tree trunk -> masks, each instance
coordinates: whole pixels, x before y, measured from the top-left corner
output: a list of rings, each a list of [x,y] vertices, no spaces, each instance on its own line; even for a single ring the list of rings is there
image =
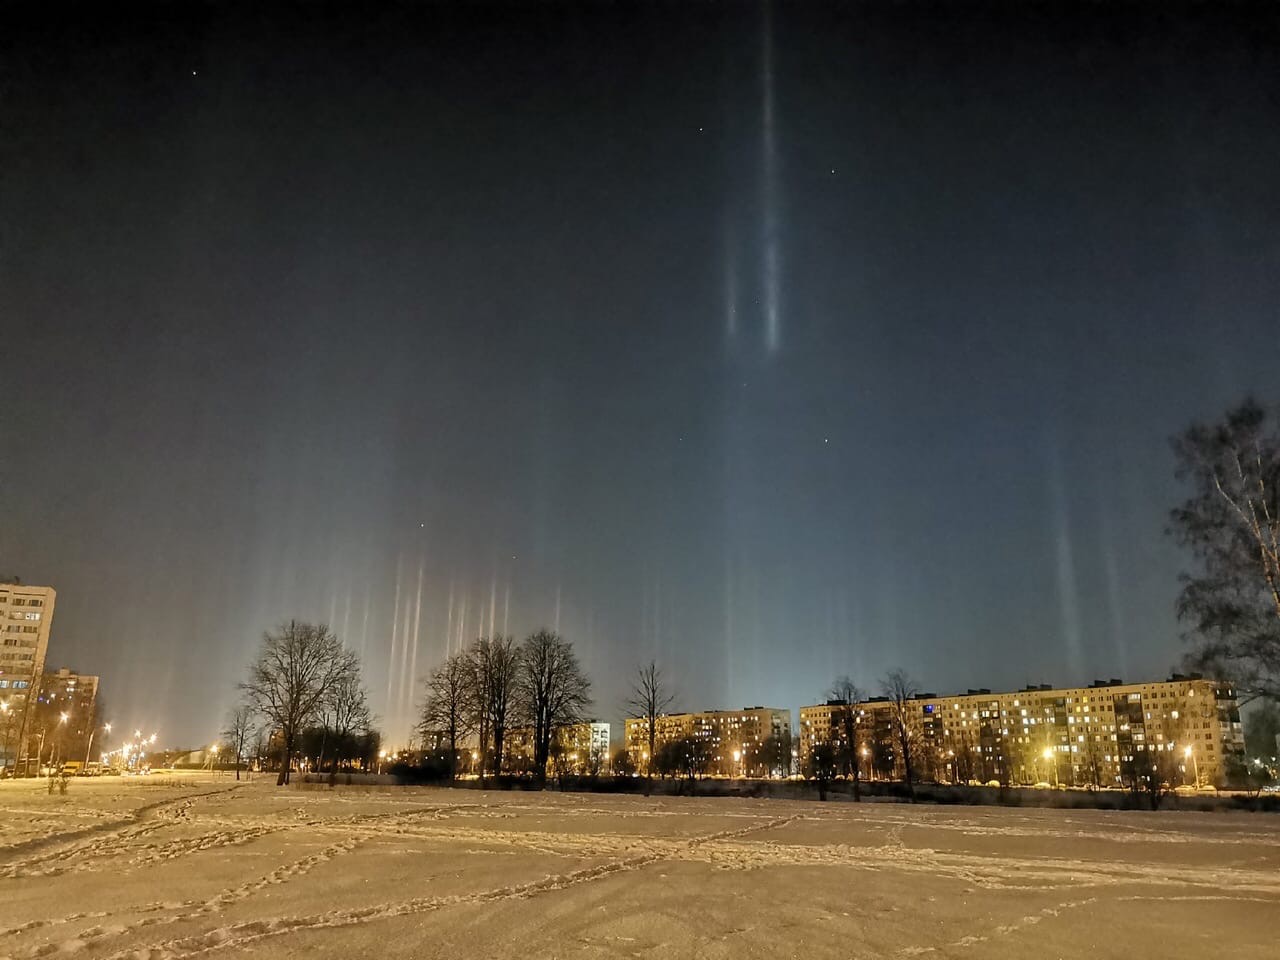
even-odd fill
[[[654,730],[654,719],[652,714],[649,719],[649,751],[645,766],[645,773],[644,796],[648,798],[651,794],[652,778],[652,767],[655,759],[654,754],[655,737]]]
[[[283,754],[282,767],[277,782],[277,787],[289,784],[289,775],[293,751],[292,743],[286,742]]]

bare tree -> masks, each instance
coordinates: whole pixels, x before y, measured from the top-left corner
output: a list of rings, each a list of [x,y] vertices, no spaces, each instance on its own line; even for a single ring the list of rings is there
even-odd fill
[[[232,709],[228,715],[225,728],[220,735],[233,749],[235,756],[236,779],[240,781],[241,764],[246,748],[256,733],[257,719],[254,710],[248,704],[241,704]]]
[[[343,663],[325,694],[323,707],[333,739],[333,746],[330,764],[330,784],[335,782],[338,764],[344,751],[349,755],[359,751],[355,738],[371,729],[373,720],[361,676],[360,661],[354,651],[344,650],[342,654]]]
[[[864,693],[846,674],[835,681],[828,694],[829,699],[837,700],[846,705],[840,714],[843,736],[843,765],[853,785],[853,795],[855,802],[860,802],[860,783],[861,775],[859,751],[859,719],[856,705],[865,699]]]
[[[1178,479],[1191,483],[1192,495],[1171,513],[1171,532],[1199,564],[1196,573],[1183,576],[1183,589],[1178,602],[1178,617],[1190,624],[1198,644],[1191,658],[1193,665],[1235,681],[1249,697],[1280,698],[1280,415],[1249,398],[1214,425],[1195,424],[1173,439]]]
[[[920,691],[916,682],[903,670],[896,669],[889,672],[882,681],[882,692],[890,701],[893,725],[893,735],[901,756],[905,782],[910,796],[914,799],[913,747],[916,734],[915,699]]]
[[[656,661],[652,660],[639,668],[626,706],[633,716],[644,719],[647,724],[648,752],[645,767],[645,780],[644,793],[647,797],[651,791],[651,771],[656,759],[655,747],[657,718],[666,712],[674,700],[674,694],[668,690],[664,676],[656,665]]]
[[[529,636],[520,647],[519,676],[519,692],[522,708],[531,722],[534,738],[534,775],[541,782],[545,781],[551,744],[564,727],[581,721],[583,712],[590,702],[590,683],[580,666],[571,645],[553,631],[541,630]]]
[[[839,758],[837,748],[829,742],[822,742],[814,745],[810,751],[806,764],[806,776],[817,784],[820,802],[826,800],[829,785],[839,771]]]
[[[470,671],[466,653],[460,652],[452,655],[429,675],[426,682],[426,696],[418,730],[425,743],[431,733],[442,733],[449,745],[449,779],[455,779],[460,740],[474,730],[475,713],[469,682]]]
[[[278,730],[283,748],[282,765],[277,785],[286,785],[289,781],[292,760],[302,729],[317,717],[325,696],[347,665],[342,644],[327,626],[290,621],[274,633],[264,633],[261,651],[250,669],[248,680],[239,685],[250,705]]]
[[[483,785],[487,758],[491,758],[488,765],[495,775],[501,770],[505,732],[516,700],[519,654],[511,637],[496,634],[493,638],[480,638],[473,642],[467,652],[468,682],[473,713],[480,740],[480,780]]]

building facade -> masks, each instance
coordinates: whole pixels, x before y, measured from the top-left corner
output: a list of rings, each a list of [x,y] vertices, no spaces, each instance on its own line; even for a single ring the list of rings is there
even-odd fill
[[[562,773],[576,775],[607,772],[611,737],[611,724],[599,721],[586,721],[562,727],[552,741],[552,754],[547,763],[547,776],[554,776]],[[504,770],[514,773],[530,773],[534,760],[534,731],[532,727],[518,727],[507,730],[504,735],[503,760]]]
[[[729,777],[752,776],[773,776],[789,772],[792,735],[791,710],[756,706],[733,710],[720,710],[663,715],[656,718],[654,744],[655,754],[665,746],[687,740],[696,744],[702,756],[699,766],[709,775]],[[655,761],[649,755],[649,725],[647,717],[625,719],[625,747],[632,763],[641,772],[648,770]]]
[[[32,716],[31,735],[44,737],[48,741],[44,753],[51,759],[55,752],[62,761],[88,762],[88,753],[96,741],[100,755],[103,744],[101,732],[95,729],[99,723],[97,703],[100,680],[98,676],[78,674],[65,667],[55,672],[46,672],[41,679],[40,689]]]
[[[1175,674],[1169,680],[1127,684],[1115,679],[1080,688],[1054,688],[1042,684],[1003,694],[981,689],[943,698],[928,693],[912,698],[901,708],[909,730],[905,754],[897,720],[900,706],[882,697],[852,704],[835,701],[800,708],[800,757],[807,758],[816,744],[830,743],[842,757],[849,757],[848,719],[852,716],[856,751],[863,777],[899,778],[904,775],[905,755],[909,752],[914,777],[949,782],[1051,783],[1072,786],[1125,786],[1137,768],[1159,768],[1170,783],[1221,785],[1231,757],[1243,755],[1243,732],[1234,688],[1226,682]]]
[[[57,592],[49,586],[31,586],[13,582],[0,583],[0,769],[12,769],[25,754],[33,719],[32,715],[47,652]]]

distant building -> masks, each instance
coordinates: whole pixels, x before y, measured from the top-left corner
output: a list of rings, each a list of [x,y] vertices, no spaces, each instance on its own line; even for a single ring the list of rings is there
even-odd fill
[[[1220,784],[1226,777],[1228,758],[1243,753],[1243,736],[1235,690],[1226,682],[1175,674],[1169,680],[1127,684],[1119,680],[1099,681],[1085,688],[1053,688],[1047,685],[1031,686],[1015,692],[997,693],[984,689],[946,697],[924,694],[907,703],[913,771],[921,779],[1029,784],[1040,782],[1107,787],[1124,785],[1137,762],[1157,754],[1161,767],[1186,784]],[[800,708],[800,753],[803,763],[817,743],[831,743],[842,757],[848,757],[846,716],[854,712],[855,736],[862,777],[895,778],[903,776],[894,705],[885,698],[874,698],[854,704],[835,701]]]
[[[64,759],[84,761],[91,746],[90,739],[98,722],[97,701],[100,680],[99,676],[78,674],[65,667],[54,673],[44,673],[33,718],[43,718],[47,727],[55,732],[59,742],[59,751]],[[64,723],[61,718],[65,714],[67,719]]]
[[[655,750],[660,750],[663,745],[688,739],[698,742],[707,752],[707,773],[714,776],[771,776],[781,764],[765,758],[766,745],[771,739],[785,753],[790,753],[791,731],[791,710],[755,706],[734,710],[718,710],[658,716],[655,725]],[[643,771],[650,765],[648,719],[643,717],[625,719],[625,748],[637,769]]]
[[[547,776],[553,776],[561,771],[579,775],[594,772],[607,773],[611,732],[611,724],[598,721],[585,721],[560,728],[553,740],[553,755],[548,760]],[[529,726],[507,729],[504,736],[504,769],[514,773],[531,772],[534,759],[534,729]]]
[[[0,765],[12,768],[25,750],[31,727],[33,708],[45,662],[57,593],[52,587],[24,585],[16,582],[0,582]]]

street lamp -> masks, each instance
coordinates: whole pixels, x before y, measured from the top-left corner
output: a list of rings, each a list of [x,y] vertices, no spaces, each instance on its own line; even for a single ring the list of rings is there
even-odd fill
[[[1200,785],[1200,780],[1198,768],[1198,758],[1194,753],[1192,745],[1187,745],[1184,749],[1184,757],[1190,757],[1193,761],[1196,784],[1197,790]]]
[[[735,749],[732,751],[732,755],[735,767],[735,774],[737,771],[737,766],[739,763],[742,755],[740,750]]]
[[[98,727],[95,727],[91,729],[86,749],[85,760],[84,762],[86,769],[89,763],[93,740]],[[111,723],[106,723],[101,726],[108,734],[111,730]]]
[[[1059,786],[1058,770],[1054,752],[1052,748],[1046,747],[1042,755],[1046,761],[1053,761],[1054,782],[1055,786]]]

